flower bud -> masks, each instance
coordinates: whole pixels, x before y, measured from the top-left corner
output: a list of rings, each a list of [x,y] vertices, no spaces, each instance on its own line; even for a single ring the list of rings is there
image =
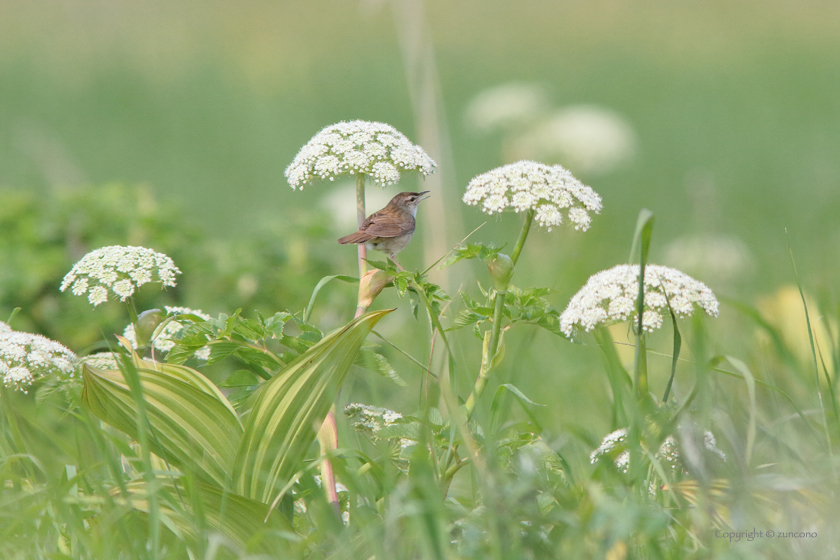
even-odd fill
[[[514,265],[512,259],[504,253],[498,253],[492,259],[487,261],[488,270],[494,285],[495,290],[500,293],[505,293],[509,285],[514,269]]]
[[[374,269],[367,272],[362,278],[360,282],[358,301],[360,307],[368,308],[386,285],[393,281],[394,277],[379,269]]]
[[[135,327],[135,331],[137,347],[143,348],[149,345],[153,334],[158,325],[166,318],[166,314],[158,309],[154,309],[145,311],[139,315]]]

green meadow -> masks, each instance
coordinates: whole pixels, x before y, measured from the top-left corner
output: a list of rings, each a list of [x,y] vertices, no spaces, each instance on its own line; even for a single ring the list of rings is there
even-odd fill
[[[831,558],[837,556],[840,332],[840,7],[828,1],[592,2],[364,1],[125,2],[0,0],[0,322],[0,375],[0,557],[14,559],[419,558]],[[395,267],[380,252],[367,255],[385,286],[356,319],[360,269],[355,248],[335,242],[356,229],[358,172],[291,188],[285,172],[303,146],[327,125],[356,119],[390,124],[437,161],[434,175],[405,171],[395,186],[364,182],[368,215],[401,191],[432,191],[419,208],[415,235]],[[635,318],[654,304],[634,297],[621,321],[608,311],[589,329],[563,330],[563,312],[590,277],[617,264],[672,266],[711,289],[720,309],[715,317],[695,301],[682,313],[666,289],[661,328],[639,329]],[[562,166],[600,197],[603,209],[588,209],[592,224],[577,230],[567,208],[560,226],[542,226],[535,206],[496,212],[461,202],[473,177],[524,158]],[[168,256],[180,270],[175,287],[155,282],[95,306],[61,281],[87,254],[108,246],[143,247]],[[41,334],[74,352],[73,375],[33,369],[33,383],[16,386],[7,375],[23,358],[9,349],[11,332]],[[323,417],[333,408],[338,445],[325,444]],[[621,440],[593,459],[607,435],[625,427]],[[116,353],[108,366],[82,359],[103,351]],[[500,85],[515,93],[478,109]],[[176,334],[169,348],[154,344],[168,326]],[[138,338],[135,348],[121,340],[130,324]],[[329,472],[336,474],[338,503],[330,496]],[[513,254],[512,277],[498,273]]]

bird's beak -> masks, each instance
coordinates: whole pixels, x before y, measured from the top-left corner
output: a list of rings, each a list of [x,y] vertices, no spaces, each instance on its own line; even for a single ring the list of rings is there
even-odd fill
[[[426,196],[421,197],[423,198],[418,198],[418,202],[426,199],[430,197],[430,195]],[[419,193],[417,194],[419,195],[424,195],[431,192],[432,191],[423,191]]]

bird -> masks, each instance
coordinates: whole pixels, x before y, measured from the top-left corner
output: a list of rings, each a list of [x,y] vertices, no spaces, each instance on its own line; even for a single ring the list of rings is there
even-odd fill
[[[412,238],[415,230],[415,218],[419,202],[428,198],[429,191],[421,192],[402,192],[393,197],[389,203],[382,209],[368,216],[356,232],[338,239],[338,244],[358,244],[365,243],[368,248],[387,253],[396,265],[396,254],[405,248]]]

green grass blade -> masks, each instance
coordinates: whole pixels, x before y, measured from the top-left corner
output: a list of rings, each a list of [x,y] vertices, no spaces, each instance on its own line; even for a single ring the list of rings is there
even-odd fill
[[[752,452],[756,435],[756,418],[757,414],[756,393],[755,387],[756,387],[755,379],[749,368],[744,362],[733,357],[727,356],[726,358],[729,362],[743,377],[747,387],[749,399],[749,416],[745,456],[745,464],[749,465],[751,460]]]
[[[315,438],[318,424],[325,418],[347,372],[353,364],[367,335],[376,323],[391,310],[385,310],[366,314],[327,336],[293,361],[288,366],[260,388],[246,425],[243,438],[235,461],[236,489],[241,495],[270,504],[274,493],[299,469],[305,453]]]
[[[632,386],[631,378],[621,363],[621,360],[615,349],[613,340],[608,329],[599,326],[592,332],[602,351],[610,385],[613,395],[613,415],[612,428],[616,429],[627,426],[629,421],[626,407],[626,401],[630,396],[629,391]]]
[[[329,282],[335,279],[349,283],[355,283],[359,282],[359,279],[351,276],[341,275],[333,275],[322,278],[316,285],[306,308],[302,318],[304,322],[309,322],[316,298],[321,289]]]
[[[647,368],[645,338],[643,327],[644,303],[644,286],[645,270],[648,257],[654,222],[654,217],[652,212],[646,209],[642,209],[638,217],[630,256],[630,262],[638,261],[640,265],[639,278],[639,290],[637,295],[635,307],[637,315],[636,336],[636,347],[634,365],[637,397],[646,401],[649,397],[647,378]]]

